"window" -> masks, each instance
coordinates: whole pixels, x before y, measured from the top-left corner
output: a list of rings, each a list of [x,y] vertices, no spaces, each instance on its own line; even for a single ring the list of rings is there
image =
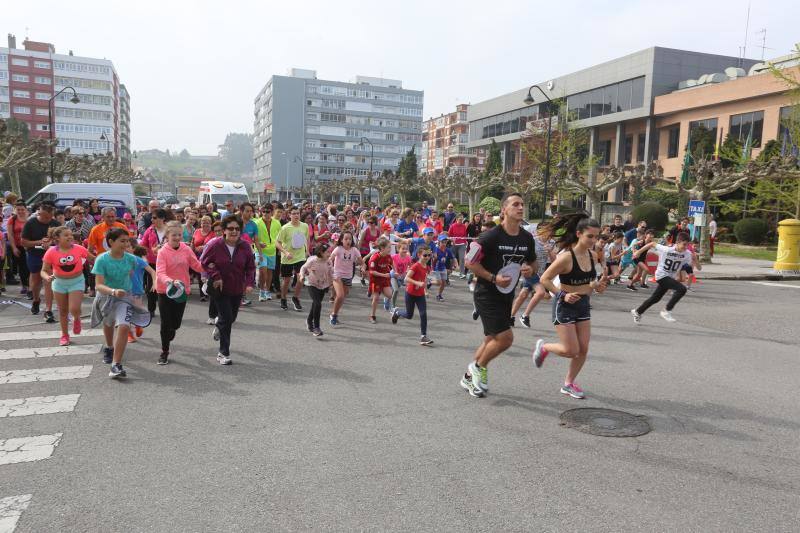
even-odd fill
[[[598,142],[598,164],[602,166],[606,166],[610,165],[611,159],[611,140],[606,140]]]
[[[632,163],[633,139],[633,135],[627,135],[624,140],[624,163],[628,164]]]
[[[34,67],[36,68],[49,69],[51,68],[51,64],[47,61],[35,60],[34,63]]]
[[[4,70],[0,70],[0,79],[8,79],[8,71]]]
[[[11,65],[21,66],[25,66],[25,67],[29,66],[29,63],[27,59],[20,58],[16,57],[12,57]]]
[[[19,98],[30,98],[30,93],[29,91],[21,90],[13,90],[13,96]]]
[[[0,63],[6,63],[8,62],[8,58],[7,54],[0,54]]]
[[[36,130],[39,131],[48,131],[48,124],[37,124],[36,126]]]
[[[637,138],[637,142],[636,159],[637,162],[642,162],[644,161],[646,141],[646,136],[644,133],[640,133]]]
[[[752,147],[760,147],[763,130],[763,111],[758,111],[754,112],[730,116],[730,122],[729,135],[744,144],[750,139]]]
[[[667,158],[673,158],[678,157],[679,143],[680,126],[676,126],[668,129],[668,147]]]
[[[625,81],[618,84],[618,104],[617,111],[619,112],[626,111],[631,109],[631,93],[632,81]]]
[[[51,97],[50,93],[36,92],[35,94],[35,98],[41,100],[47,100]]]
[[[8,87],[2,86],[0,86],[0,96],[8,96],[9,92]]]
[[[12,74],[11,79],[14,81],[27,83],[31,80],[30,79],[28,75],[18,74]]]
[[[779,127],[777,140],[781,145],[783,147],[789,148],[797,145],[800,139],[791,139],[791,132],[789,129],[789,123],[793,120],[792,113],[792,106],[785,106],[780,109],[779,118]]]
[[[41,116],[48,116],[48,109],[46,108],[36,108],[35,113],[36,115]]]
[[[52,81],[50,77],[40,76],[35,76],[34,81],[38,84],[43,84],[50,85]]]
[[[644,106],[644,77],[640,77],[632,80],[632,87],[631,100],[630,109],[637,109]]]
[[[30,107],[24,106],[14,106],[13,111],[14,113],[21,114],[30,114],[31,110],[30,111]]]

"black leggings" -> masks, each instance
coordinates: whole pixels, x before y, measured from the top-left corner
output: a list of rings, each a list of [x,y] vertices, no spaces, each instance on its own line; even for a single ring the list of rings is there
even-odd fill
[[[320,318],[323,299],[328,290],[328,289],[322,289],[312,286],[308,286],[308,291],[312,300],[312,304],[307,319],[308,324],[313,328],[320,328]]]
[[[158,293],[157,298],[158,308],[161,319],[160,333],[162,346],[162,350],[169,351],[171,341],[175,338],[176,332],[180,328],[186,305],[186,301],[182,302],[177,302],[164,294]]]
[[[427,334],[427,307],[425,295],[419,296],[410,295],[407,291],[405,294],[405,298],[406,310],[398,310],[398,316],[407,319],[412,319],[414,315],[414,307],[418,308],[420,319],[420,331],[423,336]]]
[[[29,287],[29,271],[27,265],[26,250],[20,246],[18,249],[20,253],[19,256],[11,255],[13,265],[15,266],[20,279],[20,285],[23,287]]]
[[[687,290],[685,286],[670,276],[657,280],[657,286],[652,294],[636,311],[641,315],[650,307],[661,300],[668,290],[673,290],[673,294],[666,306],[666,311],[671,311],[678,302],[685,294]]]
[[[147,296],[147,307],[148,311],[152,314],[154,313],[157,307],[158,301],[158,294],[152,291],[152,279],[146,270],[143,274],[144,278],[144,286],[145,292]],[[148,265],[154,270],[156,269],[156,265],[154,264]]]
[[[230,342],[232,325],[236,321],[238,314],[241,301],[243,295],[229,295],[220,293],[217,289],[209,288],[210,298],[214,305],[218,315],[216,328],[219,330],[220,337],[219,342],[219,353],[225,356],[230,356]]]

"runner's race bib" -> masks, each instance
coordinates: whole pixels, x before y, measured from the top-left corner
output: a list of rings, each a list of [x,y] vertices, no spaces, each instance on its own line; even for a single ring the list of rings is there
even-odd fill
[[[465,256],[465,263],[472,264],[479,263],[482,259],[484,255],[482,249],[481,245],[474,241],[470,243],[470,244],[467,252]]]
[[[292,248],[298,249],[303,247],[305,243],[305,237],[300,233],[294,233],[292,236]]]

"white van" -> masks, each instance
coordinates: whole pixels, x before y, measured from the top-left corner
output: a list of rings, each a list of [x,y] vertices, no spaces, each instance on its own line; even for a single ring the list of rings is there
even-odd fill
[[[223,208],[225,204],[228,200],[232,200],[235,206],[249,201],[247,189],[243,183],[235,182],[209,181],[202,181],[198,193],[198,204],[205,205],[211,202],[215,202],[218,208]]]
[[[97,198],[101,207],[116,207],[119,218],[126,212],[136,213],[136,202],[133,185],[129,184],[87,183],[52,183],[45,186],[30,198],[26,203],[30,206],[43,201],[53,201],[59,209],[72,206],[74,201],[80,199],[88,206],[89,200]]]

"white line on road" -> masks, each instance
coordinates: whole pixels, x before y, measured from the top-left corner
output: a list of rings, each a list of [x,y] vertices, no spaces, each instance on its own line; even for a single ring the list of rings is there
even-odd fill
[[[28,506],[33,494],[26,494],[8,497],[0,498],[0,533],[13,533],[20,517],[23,512]]]
[[[32,340],[53,339],[58,339],[61,335],[60,330],[41,330],[37,331],[19,331],[4,333],[0,333],[0,341]],[[103,329],[90,329],[88,330],[84,330],[80,335],[74,336],[77,338],[92,336],[103,336]]]
[[[85,378],[89,376],[92,369],[92,365],[84,365],[80,366],[71,366],[35,369],[27,369],[7,371],[0,371],[0,384],[34,382]]]
[[[783,287],[791,288],[800,289],[800,285],[792,285],[784,283],[779,283],[761,282],[753,281],[750,283],[757,284],[767,286],[771,286],[785,288]]]
[[[60,441],[63,433],[58,433],[50,435],[42,435],[30,437],[14,438],[0,440],[0,465],[37,461],[49,458]]]
[[[33,415],[38,415],[68,412],[72,412],[77,404],[80,394],[65,395],[23,398],[0,400],[0,418],[7,417],[17,417]]]
[[[89,345],[72,345],[63,347],[25,348],[19,348],[7,350],[0,350],[0,360],[9,359],[16,359],[39,358],[75,355],[95,354],[100,352],[102,345],[98,344],[93,344]]]

